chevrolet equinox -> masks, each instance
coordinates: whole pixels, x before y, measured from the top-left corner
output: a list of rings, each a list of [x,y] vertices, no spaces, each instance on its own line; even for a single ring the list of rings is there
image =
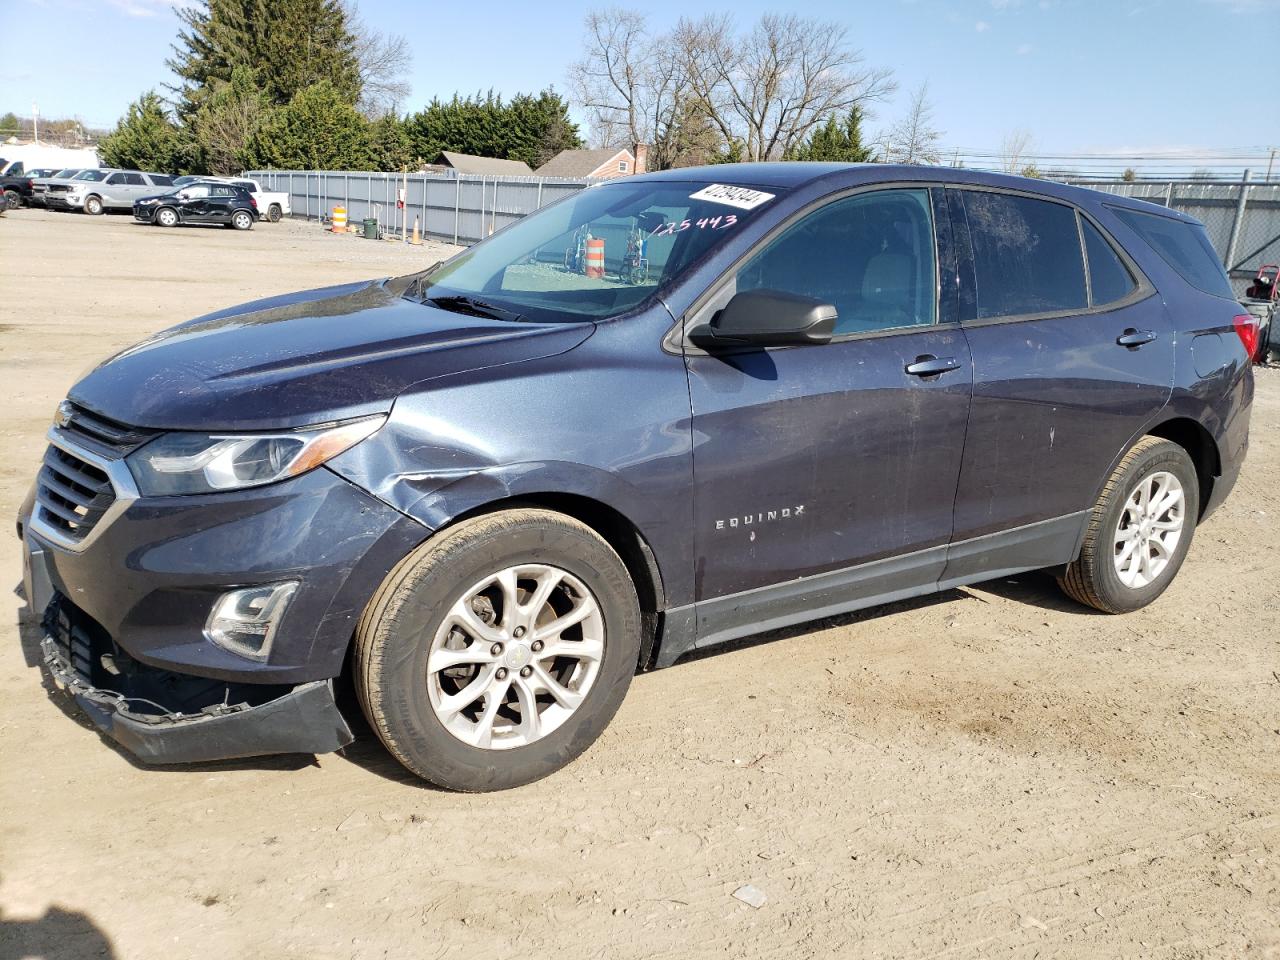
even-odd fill
[[[143,761],[165,763],[344,748],[353,735],[334,697],[334,679],[349,674],[369,723],[389,751],[416,775],[470,792],[511,787],[545,776],[584,752],[613,717],[634,674],[745,635],[1028,570],[1052,570],[1069,597],[1109,614],[1141,609],[1165,591],[1187,555],[1195,529],[1232,489],[1246,452],[1256,323],[1242,311],[1198,221],[1145,202],[1042,181],[948,169],[791,163],[720,166],[634,176],[581,190],[422,273],[269,298],[188,321],[123,350],[84,375],[58,407],[40,472],[19,516],[29,610],[43,621],[43,665],[101,730]]]

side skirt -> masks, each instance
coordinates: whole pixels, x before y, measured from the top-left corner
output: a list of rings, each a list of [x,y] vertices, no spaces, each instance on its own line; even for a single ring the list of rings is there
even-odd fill
[[[742,637],[1013,574],[1069,563],[1078,553],[1088,514],[1084,511],[972,539],[702,601],[664,611],[655,668],[670,666],[690,651],[715,646]]]

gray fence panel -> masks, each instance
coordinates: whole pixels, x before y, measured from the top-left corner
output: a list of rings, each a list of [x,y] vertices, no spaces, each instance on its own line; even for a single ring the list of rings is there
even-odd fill
[[[583,189],[595,181],[520,177],[453,176],[418,172],[405,176],[395,172],[266,170],[246,172],[246,176],[258,179],[266,190],[288,192],[294,216],[314,220],[329,220],[336,205],[345,207],[351,224],[375,217],[384,231],[399,234],[401,220],[396,204],[398,188],[405,186],[408,230],[417,217],[423,236],[465,245],[475,243],[537,209]]]

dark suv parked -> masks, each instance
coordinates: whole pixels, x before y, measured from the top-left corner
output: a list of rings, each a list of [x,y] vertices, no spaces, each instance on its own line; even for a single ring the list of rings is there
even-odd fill
[[[258,216],[257,202],[250,192],[237,186],[219,182],[196,181],[182,184],[178,189],[166,194],[140,198],[133,205],[134,218],[142,222],[168,227],[186,224],[215,224],[245,230],[251,229]]]
[[[634,673],[746,634],[1031,569],[1055,570],[1070,597],[1113,614],[1150,604],[1177,574],[1198,524],[1228,495],[1245,455],[1253,383],[1247,356],[1257,326],[1241,312],[1198,222],[1159,207],[1062,185],[951,169],[766,163],[634,176],[581,191],[421,274],[275,297],[192,320],[123,351],[83,377],[59,407],[38,481],[20,513],[30,606],[44,618],[46,664],[101,728],[143,759],[164,762],[341,748],[352,736],[333,699],[332,680],[348,670],[370,723],[390,751],[415,773],[448,787],[484,791],[544,777],[586,749],[616,711]]]

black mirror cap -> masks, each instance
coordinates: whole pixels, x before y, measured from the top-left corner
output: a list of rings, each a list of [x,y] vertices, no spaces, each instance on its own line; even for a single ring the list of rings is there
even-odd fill
[[[773,346],[824,344],[831,340],[837,315],[835,306],[818,299],[778,290],[757,289],[739,292],[712,319],[709,325],[691,333],[693,341],[703,347],[728,347],[744,345]]]

